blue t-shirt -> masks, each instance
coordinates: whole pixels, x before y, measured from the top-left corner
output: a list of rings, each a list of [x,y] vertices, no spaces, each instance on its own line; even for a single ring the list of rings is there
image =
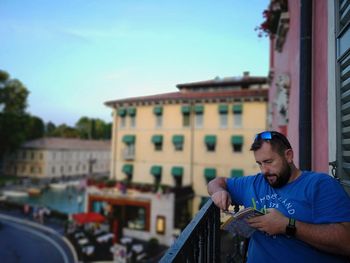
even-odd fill
[[[248,176],[236,178],[231,178],[227,180],[227,187],[232,199],[238,204],[247,207],[255,207],[259,210],[266,208],[274,208],[278,210],[286,216],[306,223],[315,224],[345,222],[350,222],[350,198],[339,183],[332,177],[326,174],[304,171],[297,179],[280,188],[274,188],[270,186],[261,173],[254,176]],[[335,262],[347,262],[343,258],[321,251],[298,239],[280,235],[269,236],[260,231],[255,231],[250,240],[248,252],[248,262]]]

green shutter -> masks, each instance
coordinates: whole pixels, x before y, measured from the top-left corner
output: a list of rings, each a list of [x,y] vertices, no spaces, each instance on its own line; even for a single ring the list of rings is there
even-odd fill
[[[161,144],[163,141],[163,136],[161,135],[153,135],[152,138],[152,142],[156,144]]]
[[[172,139],[173,144],[182,144],[184,141],[184,136],[182,135],[174,135]]]
[[[126,109],[124,108],[119,108],[118,111],[118,115],[121,117],[125,117],[126,115]]]
[[[163,107],[161,106],[157,106],[153,108],[153,113],[156,115],[162,115],[163,111]]]
[[[219,105],[218,110],[220,114],[227,114],[228,112],[228,105],[224,104],[220,104],[222,105]]]
[[[172,167],[171,174],[175,177],[179,177],[183,175],[183,167]]]
[[[238,114],[242,113],[242,105],[240,104],[235,104],[237,105],[233,105],[232,111],[234,112],[232,113]]]
[[[238,136],[238,135],[236,136],[232,136],[231,139],[231,143],[237,145],[235,144],[239,144],[242,145],[243,143],[243,136]]]
[[[133,165],[129,164],[124,164],[122,170],[124,173],[128,174],[132,174],[133,172]]]
[[[182,114],[187,115],[191,114],[190,113],[190,109],[192,108],[188,105],[183,105],[181,108]]]
[[[214,168],[206,168],[204,171],[204,175],[206,179],[208,182],[212,180],[216,177],[216,169]]]
[[[160,166],[152,166],[150,171],[152,175],[156,176],[160,176],[162,172],[162,167]]]
[[[211,145],[215,145],[216,143],[216,136],[214,135],[209,135],[205,136],[205,143]]]
[[[232,169],[231,172],[231,177],[242,177],[244,175],[244,171],[241,169]]]
[[[128,108],[128,115],[131,116],[135,116],[136,114],[136,108],[135,107],[132,107]]]
[[[134,144],[136,139],[136,136],[134,135],[124,135],[123,138],[123,142],[127,144]]]
[[[195,113],[198,114],[203,114],[204,110],[204,106],[202,105],[195,105],[194,110]]]

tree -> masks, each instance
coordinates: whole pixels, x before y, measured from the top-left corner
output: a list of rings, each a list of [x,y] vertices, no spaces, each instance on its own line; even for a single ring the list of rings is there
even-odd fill
[[[40,138],[44,136],[45,128],[44,123],[41,118],[40,118],[36,116],[27,115],[26,126],[26,140],[30,140]]]
[[[75,127],[79,133],[80,138],[85,139],[91,139],[91,122],[89,118],[85,116],[82,116],[75,125]]]
[[[0,159],[2,159],[3,155],[8,152],[12,152],[16,150],[25,140],[26,136],[25,125],[26,127],[26,117],[27,98],[29,93],[25,86],[17,79],[11,79],[9,74],[1,69],[0,71],[0,139]]]
[[[55,124],[49,121],[45,126],[45,135],[49,137],[52,136],[53,136],[53,134],[56,128]]]

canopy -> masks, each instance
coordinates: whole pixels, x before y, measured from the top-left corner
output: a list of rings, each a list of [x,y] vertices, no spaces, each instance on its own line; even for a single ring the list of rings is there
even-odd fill
[[[81,213],[73,214],[73,218],[76,222],[80,224],[93,223],[97,222],[98,223],[103,223],[101,222],[105,221],[105,217],[102,215],[98,213],[92,212],[89,212],[85,213]]]

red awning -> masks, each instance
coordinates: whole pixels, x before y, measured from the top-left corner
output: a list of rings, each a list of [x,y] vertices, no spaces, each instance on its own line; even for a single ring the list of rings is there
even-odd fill
[[[73,214],[73,218],[78,224],[95,223],[100,223],[104,221],[105,221],[105,217],[102,215],[98,213],[90,212],[86,213],[83,213]]]

